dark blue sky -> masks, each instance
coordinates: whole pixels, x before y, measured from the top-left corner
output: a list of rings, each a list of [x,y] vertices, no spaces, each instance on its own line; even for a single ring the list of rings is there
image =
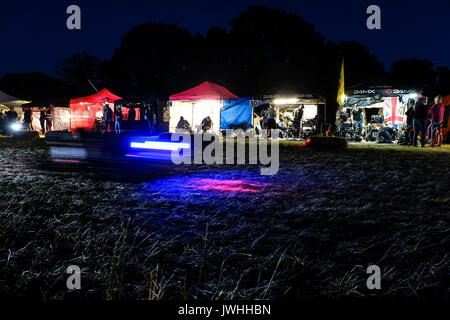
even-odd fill
[[[385,63],[387,70],[395,59],[410,57],[425,58],[434,62],[438,65],[450,66],[450,0],[407,1],[403,0],[378,1],[354,0],[333,1],[329,0],[299,0],[295,1],[279,0],[231,0],[225,1],[203,0],[124,0],[120,1],[94,0],[89,1],[67,0],[46,1],[0,0],[0,33],[2,46],[0,50],[0,76],[9,72],[20,72],[41,71],[52,73],[56,70],[56,62],[74,53],[85,51],[105,59],[109,58],[120,43],[123,34],[135,25],[149,21],[171,23],[175,22],[195,33],[203,33],[212,26],[228,27],[228,21],[253,4],[285,9],[289,12],[299,14],[310,23],[328,40],[338,42],[344,40],[356,40],[364,44]],[[66,27],[66,7],[72,3],[81,6],[82,18],[82,31],[69,31]],[[366,28],[366,9],[371,3],[381,6],[382,30],[371,31]]]

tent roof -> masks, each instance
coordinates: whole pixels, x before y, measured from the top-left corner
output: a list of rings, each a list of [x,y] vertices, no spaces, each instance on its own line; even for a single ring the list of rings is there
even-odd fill
[[[86,102],[91,103],[104,103],[108,101],[113,102],[117,100],[121,100],[122,98],[111,93],[108,89],[104,88],[100,92],[89,96],[71,99],[70,102],[71,104],[76,103]]]
[[[445,106],[450,105],[450,95],[443,97],[443,101],[442,102]]]
[[[23,104],[29,103],[31,101],[21,100],[6,93],[0,90],[0,104],[6,105],[9,106],[19,106]]]
[[[190,89],[170,96],[170,101],[183,100],[222,100],[227,99],[238,98],[238,97],[225,88],[219,85],[206,81],[201,84],[195,87]]]

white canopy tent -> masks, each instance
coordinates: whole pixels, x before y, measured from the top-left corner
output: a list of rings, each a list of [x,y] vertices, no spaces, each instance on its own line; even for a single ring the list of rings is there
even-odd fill
[[[8,94],[0,90],[0,109],[8,110],[12,107],[14,107],[19,116],[22,114],[22,107],[21,107],[23,104],[30,103],[30,101],[24,100],[19,99]]]
[[[222,100],[199,100],[195,101],[173,101],[170,109],[169,132],[175,132],[176,127],[181,116],[189,122],[193,131],[198,132],[201,128],[201,121],[208,116],[210,116],[212,123],[211,131],[218,133],[220,129],[220,113],[222,108],[223,102]]]
[[[170,118],[169,123],[169,131],[174,133],[181,116],[187,121],[188,121],[193,131],[198,133],[201,129],[201,121],[208,116],[212,119],[212,125],[211,132],[220,133],[221,112],[223,105],[223,100],[228,99],[239,98],[224,87],[207,81],[195,87],[179,93],[170,96],[170,101],[169,114]]]

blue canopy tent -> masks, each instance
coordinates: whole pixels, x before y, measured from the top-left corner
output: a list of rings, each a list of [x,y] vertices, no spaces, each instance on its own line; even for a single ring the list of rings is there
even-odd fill
[[[247,97],[239,98],[223,100],[223,107],[220,116],[221,116],[220,127],[221,129],[240,128],[252,128],[253,109],[250,103],[251,99]]]

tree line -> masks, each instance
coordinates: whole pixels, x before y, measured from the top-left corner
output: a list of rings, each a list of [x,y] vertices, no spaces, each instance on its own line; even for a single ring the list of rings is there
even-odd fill
[[[12,95],[34,100],[56,96],[76,97],[90,94],[94,91],[86,79],[93,81],[99,88],[106,87],[123,97],[155,97],[166,99],[169,95],[189,88],[206,80],[223,85],[239,96],[256,96],[283,92],[300,93],[313,93],[325,97],[329,105],[335,107],[340,65],[345,56],[345,74],[346,88],[365,82],[372,83],[386,82],[404,87],[421,89],[429,95],[450,93],[450,71],[448,67],[438,66],[428,60],[405,59],[394,62],[390,70],[386,71],[383,63],[364,46],[356,41],[336,42],[327,41],[308,23],[299,15],[289,13],[282,9],[275,9],[258,6],[252,6],[231,20],[229,30],[216,27],[209,29],[205,35],[193,34],[175,24],[151,23],[137,25],[123,35],[120,47],[116,49],[110,59],[104,60],[84,52],[74,54],[58,64],[58,76],[52,76],[42,73],[5,74],[0,80],[0,88]]]

